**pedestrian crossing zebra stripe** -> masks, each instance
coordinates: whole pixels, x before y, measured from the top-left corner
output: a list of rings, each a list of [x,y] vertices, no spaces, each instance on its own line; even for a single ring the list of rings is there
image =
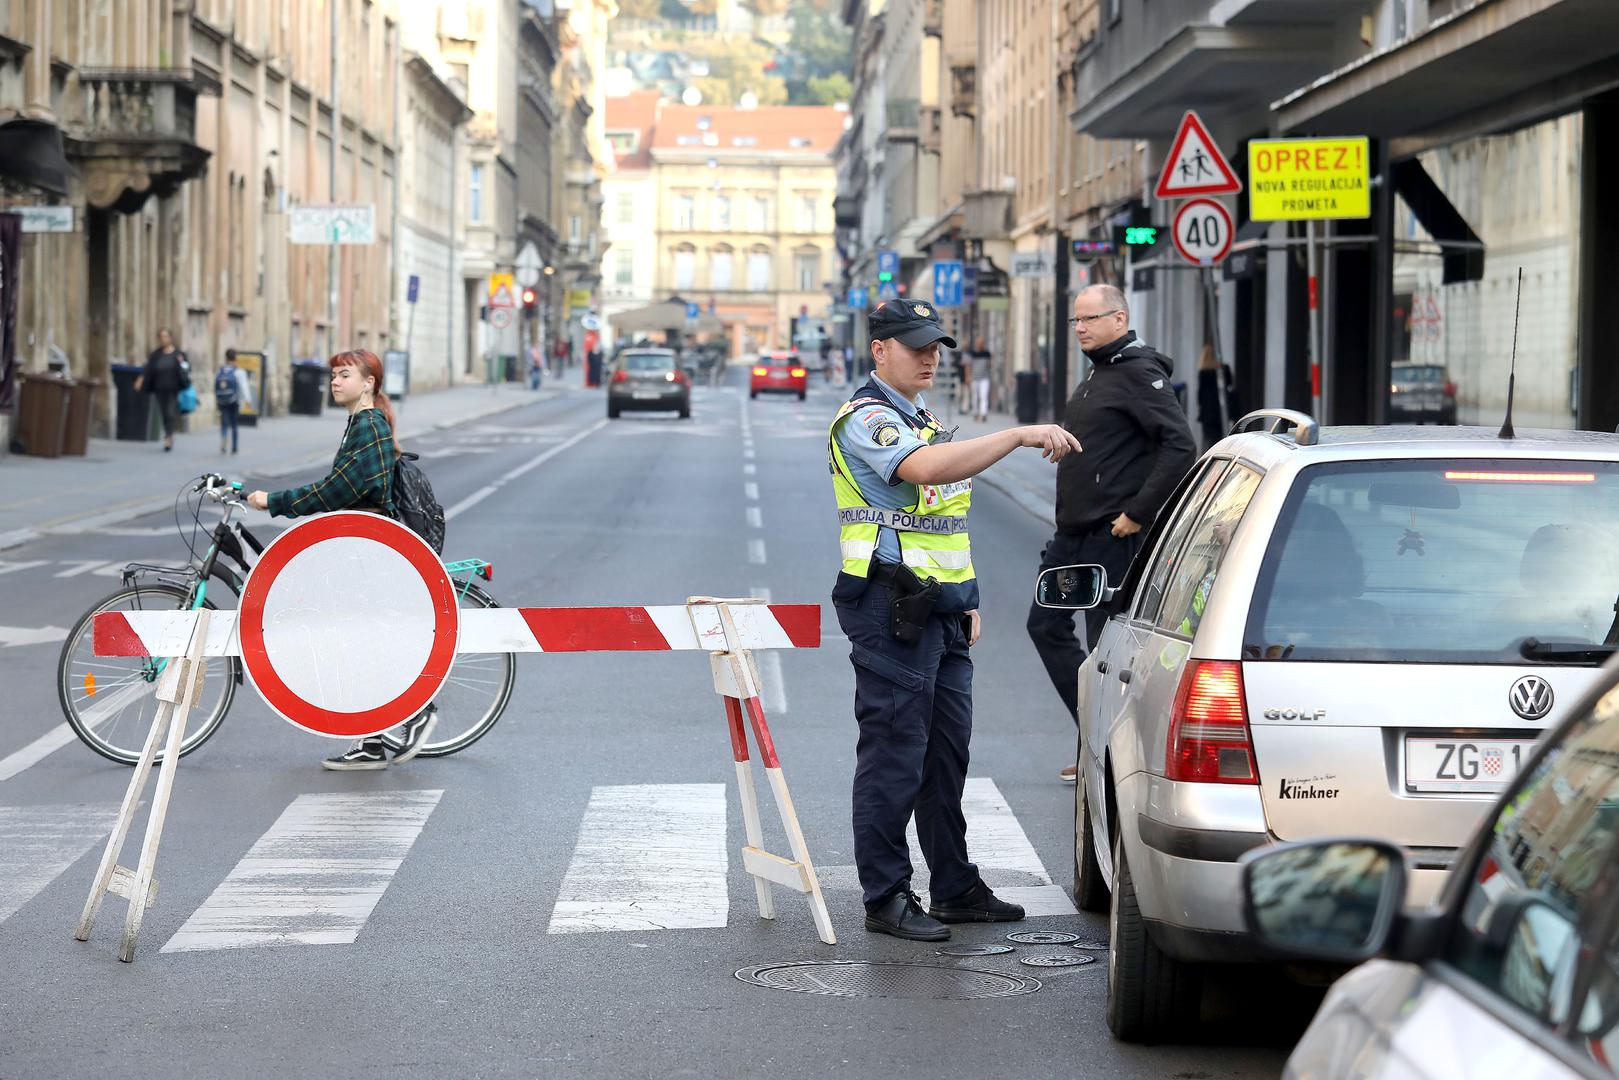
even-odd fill
[[[162,953],[298,944],[353,944],[440,800],[442,789],[348,794],[308,794],[297,797],[162,949]]]
[[[0,923],[12,915],[94,847],[111,831],[118,809],[117,803],[81,805],[52,805],[32,807],[0,807]]]

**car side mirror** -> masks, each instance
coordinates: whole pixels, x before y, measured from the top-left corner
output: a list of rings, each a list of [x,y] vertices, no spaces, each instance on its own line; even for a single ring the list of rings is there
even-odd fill
[[[1377,955],[1386,949],[1406,894],[1406,873],[1402,851],[1387,842],[1367,840],[1323,840],[1306,843],[1279,845],[1253,850],[1241,858],[1244,918],[1250,933],[1265,947],[1290,958],[1355,964]]]
[[[1081,564],[1053,568],[1043,571],[1037,579],[1036,602],[1041,607],[1075,610],[1088,610],[1096,607],[1112,598],[1116,590],[1108,587],[1106,569],[1098,564]]]

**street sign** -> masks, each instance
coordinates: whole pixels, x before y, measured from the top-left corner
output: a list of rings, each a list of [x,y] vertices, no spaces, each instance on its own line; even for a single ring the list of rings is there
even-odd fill
[[[963,292],[964,270],[962,260],[942,260],[934,263],[933,303],[938,307],[960,307],[963,302]]]
[[[1175,246],[1184,258],[1198,266],[1212,266],[1223,260],[1229,252],[1233,239],[1232,221],[1229,212],[1218,202],[1208,199],[1195,199],[1184,204],[1177,213],[1173,223],[1172,230]]]
[[[366,246],[376,241],[375,204],[305,204],[291,207],[289,211],[289,243],[296,245],[354,244]]]
[[[869,305],[869,291],[863,287],[851,287],[849,290],[847,303],[850,308],[859,309],[866,309]]]
[[[443,686],[455,656],[459,634],[459,610],[455,586],[435,552],[410,529],[381,515],[346,511],[317,516],[291,527],[267,546],[243,587],[237,621],[243,667],[252,685],[270,708],[289,722],[313,734],[349,739],[378,734],[411,718],[428,706]],[[379,641],[387,641],[385,658],[375,650]]]
[[[1074,259],[1084,261],[1094,260],[1099,257],[1117,255],[1118,246],[1112,239],[1100,239],[1078,238],[1071,241],[1071,252]]]
[[[879,282],[877,289],[877,295],[880,302],[885,302],[897,299],[898,295],[898,288],[896,283],[892,281]]]
[[[1041,250],[1033,252],[1014,252],[1011,257],[1011,276],[1015,278],[1044,278],[1053,276],[1054,270],[1050,256]]]
[[[877,254],[877,270],[879,281],[891,280],[900,273],[900,261],[899,254],[892,250],[879,250]]]
[[[1196,112],[1189,110],[1184,116],[1155,189],[1155,198],[1162,199],[1236,193],[1242,190],[1241,184]]]
[[[75,231],[75,215],[73,206],[12,206],[3,208],[3,212],[19,214],[21,221],[21,232],[26,233],[69,233]]]
[[[514,308],[518,305],[513,274],[506,273],[490,273],[488,277],[488,305],[491,309],[502,308]]]
[[[490,307],[488,311],[488,323],[494,330],[505,330],[512,325],[515,317],[513,309],[502,307]]]
[[[413,274],[408,277],[407,298],[407,304],[415,304],[418,300],[420,280],[418,275]]]
[[[695,321],[700,317],[701,311],[700,304],[693,302],[687,302],[685,305],[685,318],[689,321]]]
[[[1249,143],[1250,219],[1260,221],[1280,221],[1367,218],[1371,214],[1369,142],[1367,137],[1255,140]]]
[[[538,286],[542,273],[542,262],[536,247],[531,240],[524,244],[515,261],[516,279],[518,284],[523,287]]]

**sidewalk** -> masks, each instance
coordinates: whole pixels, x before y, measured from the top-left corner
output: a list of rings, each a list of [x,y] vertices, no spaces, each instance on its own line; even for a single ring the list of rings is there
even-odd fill
[[[46,532],[98,528],[169,508],[185,479],[213,470],[236,478],[250,473],[273,476],[330,463],[342,433],[342,411],[329,407],[321,417],[283,415],[263,419],[256,427],[242,427],[239,455],[220,456],[217,427],[194,425],[190,433],[176,435],[174,451],[164,454],[159,443],[92,439],[86,456],[49,459],[16,454],[0,455],[0,551],[34,540]],[[412,396],[395,404],[401,441],[433,429],[454,426],[583,388],[582,365],[557,380],[548,377],[542,390],[531,391],[526,383],[474,384]]]

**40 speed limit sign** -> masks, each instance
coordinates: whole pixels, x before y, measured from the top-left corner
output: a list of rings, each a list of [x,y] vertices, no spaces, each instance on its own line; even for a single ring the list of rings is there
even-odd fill
[[[1195,199],[1183,204],[1174,218],[1172,231],[1175,247],[1186,260],[1198,266],[1213,266],[1222,261],[1230,251],[1233,239],[1233,228],[1230,213],[1219,203],[1209,199]]]

